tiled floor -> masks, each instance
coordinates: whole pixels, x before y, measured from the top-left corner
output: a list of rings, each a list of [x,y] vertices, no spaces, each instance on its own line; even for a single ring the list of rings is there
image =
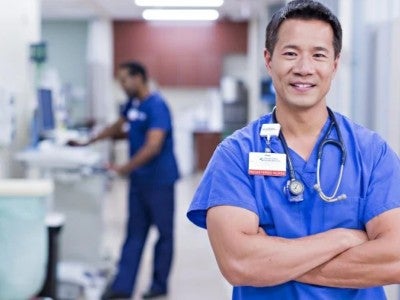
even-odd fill
[[[196,174],[182,179],[176,185],[176,214],[175,218],[176,238],[174,263],[170,280],[169,295],[163,299],[174,300],[221,300],[230,299],[231,287],[221,276],[211,250],[206,231],[196,227],[187,220],[186,212],[196,187],[200,179],[200,175]],[[105,254],[110,256],[112,262],[117,261],[124,233],[124,225],[126,214],[126,182],[122,180],[114,180],[105,203],[105,227],[104,244]],[[152,247],[157,237],[157,230],[151,230],[142,260],[133,300],[141,299],[140,294],[148,288],[150,277],[152,258]]]

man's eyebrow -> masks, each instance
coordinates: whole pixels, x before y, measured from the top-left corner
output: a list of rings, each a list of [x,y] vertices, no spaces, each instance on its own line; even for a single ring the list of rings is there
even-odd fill
[[[291,44],[284,46],[283,49],[293,49],[298,50],[301,48],[295,45],[289,45]]]
[[[319,51],[328,52],[330,51],[326,48],[321,46],[316,46],[318,47],[314,47],[314,50]]]
[[[314,52],[315,51],[319,51],[328,52],[330,51],[326,48],[321,46],[315,46],[317,47],[313,47]],[[283,49],[292,49],[299,50],[300,48],[300,47],[296,45],[292,45],[290,44],[285,46],[284,45]]]

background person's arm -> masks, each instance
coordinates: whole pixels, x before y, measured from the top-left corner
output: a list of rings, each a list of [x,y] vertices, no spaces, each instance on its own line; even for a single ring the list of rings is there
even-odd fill
[[[111,170],[113,170],[122,175],[128,174],[132,171],[141,166],[142,166],[159,154],[163,146],[166,135],[165,130],[161,129],[150,129],[147,133],[145,142],[143,145],[129,161],[125,164],[120,166],[112,165],[110,167]]]
[[[207,228],[211,244],[220,269],[225,278],[233,285],[260,286],[274,286],[292,280],[326,262],[348,249],[363,243],[367,240],[366,234],[362,231],[346,229],[335,229],[322,233],[298,239],[286,239],[267,235],[259,229],[259,219],[256,214],[248,210],[232,206],[216,206],[207,211]]]
[[[297,281],[325,286],[339,287],[362,288],[381,285],[400,283],[400,208],[396,208],[385,212],[369,221],[366,226],[369,241],[342,253],[338,256],[304,275],[296,279]]]
[[[119,117],[119,119],[108,127],[106,127],[95,136],[91,138],[86,142],[82,142],[74,140],[71,140],[66,143],[70,146],[86,146],[93,143],[103,139],[117,137],[121,135],[123,124],[124,126],[125,120],[123,117]]]
[[[108,138],[113,138],[120,135],[121,134],[122,128],[126,120],[122,117],[119,117],[119,118],[116,122],[109,126],[105,128],[99,133],[97,135],[90,139],[89,143],[92,143],[97,141],[100,140]]]

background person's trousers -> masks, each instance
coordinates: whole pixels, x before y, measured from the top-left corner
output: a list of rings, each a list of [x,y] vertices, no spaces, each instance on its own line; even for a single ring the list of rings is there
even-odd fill
[[[150,288],[152,291],[163,292],[167,292],[167,282],[172,262],[173,254],[173,244],[174,240],[173,236],[174,202],[174,185],[154,186],[146,186],[146,187],[130,184],[129,197],[129,211],[125,243],[122,250],[117,273],[112,286],[113,291],[129,294],[133,292],[141,257],[148,233],[151,225],[155,225],[159,233],[159,237],[154,249],[153,267],[152,282]]]

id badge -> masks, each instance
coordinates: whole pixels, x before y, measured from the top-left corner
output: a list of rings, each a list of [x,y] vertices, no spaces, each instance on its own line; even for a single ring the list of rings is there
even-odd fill
[[[273,153],[249,152],[249,163],[248,174],[252,175],[273,176],[286,176],[286,154],[277,153]]]

